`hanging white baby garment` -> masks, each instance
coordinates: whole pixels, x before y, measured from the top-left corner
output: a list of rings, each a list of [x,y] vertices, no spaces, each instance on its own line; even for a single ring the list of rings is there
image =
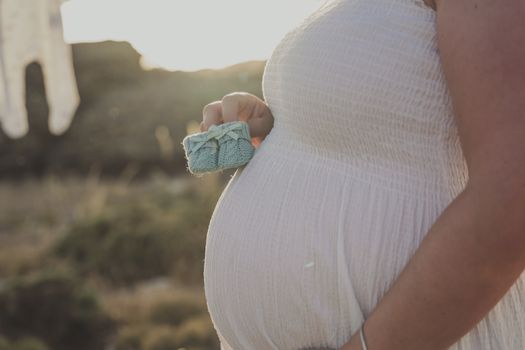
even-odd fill
[[[72,55],[70,46],[64,42],[63,38],[60,8],[61,0],[0,0],[0,119],[4,132],[9,136],[15,138],[25,135],[28,129],[27,111],[25,107],[25,71],[28,64],[36,61],[41,64],[45,83],[46,92],[49,108],[49,130],[55,134],[62,134],[69,126],[80,101],[72,63]]]

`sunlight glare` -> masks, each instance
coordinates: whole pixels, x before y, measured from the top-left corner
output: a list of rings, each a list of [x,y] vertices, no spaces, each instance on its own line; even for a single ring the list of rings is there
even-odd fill
[[[178,70],[193,71],[205,68],[220,68],[248,60],[262,60],[267,59],[284,34],[300,23],[309,14],[321,6],[325,0],[136,0],[72,0],[62,4],[62,12],[64,27],[64,37],[67,43],[101,41],[106,40],[129,41],[143,57],[142,61],[148,65],[157,66],[170,70]]]

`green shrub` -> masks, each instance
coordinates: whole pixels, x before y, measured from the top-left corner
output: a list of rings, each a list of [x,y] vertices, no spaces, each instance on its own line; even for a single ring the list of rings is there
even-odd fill
[[[49,347],[39,339],[31,337],[25,337],[20,339],[16,341],[11,342],[3,336],[0,336],[0,350],[49,350]]]
[[[85,217],[73,223],[53,248],[54,254],[71,262],[82,275],[94,273],[104,278],[115,285],[131,285],[140,281],[157,277],[171,275],[186,283],[202,283],[202,275],[206,230],[214,203],[212,199],[190,189],[180,196],[170,195],[161,190],[152,191],[141,196],[129,197],[124,201],[109,204],[101,213]]]
[[[13,350],[49,350],[49,349],[45,343],[38,339],[37,338],[27,337],[12,343],[12,346],[11,344]]]
[[[74,277],[66,273],[42,272],[36,275],[14,278],[8,281],[0,292],[0,328],[4,335],[12,339],[16,339],[28,336],[39,338],[47,344],[54,350],[89,350],[104,349],[107,341],[114,331],[115,324],[111,318],[100,308],[97,297],[78,280]],[[23,344],[28,350],[30,345],[35,349],[35,343],[28,342]]]

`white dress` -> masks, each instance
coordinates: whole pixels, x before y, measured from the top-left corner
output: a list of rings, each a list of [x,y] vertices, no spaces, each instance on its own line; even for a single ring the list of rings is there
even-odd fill
[[[224,350],[295,350],[313,347],[338,348],[347,342],[392,284],[440,214],[465,186],[468,175],[458,136],[450,97],[442,70],[436,39],[436,12],[419,0],[334,0],[314,13],[285,35],[267,62],[263,78],[264,97],[274,116],[274,126],[249,163],[236,170],[219,199],[209,224],[204,265],[204,282],[208,309]],[[457,350],[525,350],[525,275],[522,275],[500,302],[467,334],[449,349]]]

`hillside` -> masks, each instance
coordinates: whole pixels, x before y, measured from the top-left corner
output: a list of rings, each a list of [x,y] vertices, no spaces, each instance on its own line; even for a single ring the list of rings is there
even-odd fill
[[[26,137],[16,140],[9,139],[0,130],[0,178],[15,178],[48,174],[70,174],[81,175],[95,171],[107,176],[117,176],[127,171],[137,175],[145,175],[155,171],[161,171],[171,175],[183,171],[185,166],[181,142],[186,133],[186,126],[189,121],[200,121],[202,106],[232,91],[246,91],[262,97],[261,82],[265,61],[246,62],[220,70],[204,70],[197,72],[170,72],[158,69],[146,71],[139,66],[140,55],[127,43],[109,41],[100,43],[73,44],[74,63],[81,102],[70,129],[62,136],[52,136],[47,130],[47,106],[40,67],[36,64],[28,65],[26,78],[30,131]]]

